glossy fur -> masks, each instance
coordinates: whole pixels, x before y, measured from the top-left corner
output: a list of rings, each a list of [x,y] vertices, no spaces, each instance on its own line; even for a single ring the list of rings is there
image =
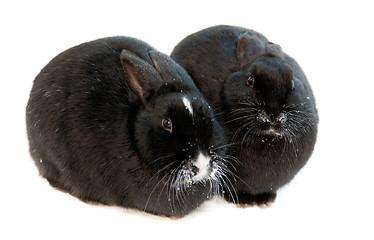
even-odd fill
[[[40,172],[52,185],[86,201],[138,209],[155,214],[180,217],[195,209],[214,192],[221,192],[227,179],[228,170],[225,163],[225,138],[222,129],[216,120],[213,111],[198,90],[185,70],[164,54],[158,52],[149,45],[136,39],[124,37],[112,37],[85,43],[70,49],[60,54],[44,67],[35,79],[26,111],[27,129],[30,146],[30,152]],[[192,178],[200,172],[194,163],[200,153],[210,159],[209,165],[204,168],[204,174],[197,182]],[[162,125],[166,117],[172,121],[172,129],[167,129]],[[189,99],[193,114],[186,107],[183,98]]]
[[[213,105],[226,131],[232,145],[232,151],[237,160],[234,164],[237,176],[235,185],[239,204],[264,204],[274,201],[278,189],[289,182],[306,163],[313,151],[317,135],[318,115],[312,90],[305,75],[296,61],[282,51],[279,46],[268,41],[262,34],[244,28],[229,26],[215,26],[188,36],[177,45],[171,55],[173,59],[185,68],[209,102]],[[251,75],[255,82],[249,81]],[[232,201],[231,196],[226,197]]]

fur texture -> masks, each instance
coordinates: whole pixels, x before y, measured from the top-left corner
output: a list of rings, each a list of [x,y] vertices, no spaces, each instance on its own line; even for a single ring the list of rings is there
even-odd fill
[[[30,152],[40,172],[52,185],[86,201],[139,209],[153,214],[180,217],[194,210],[213,193],[222,191],[227,180],[228,170],[225,158],[225,137],[222,129],[216,120],[213,111],[184,69],[167,56],[157,51],[145,42],[127,37],[112,37],[85,43],[70,49],[60,54],[44,67],[35,79],[26,110],[27,131],[30,145]],[[195,163],[199,156],[210,160],[201,173]],[[182,99],[188,99],[193,115],[186,107]]]
[[[232,147],[231,151],[237,159],[234,170],[237,174],[235,186],[239,204],[264,204],[274,201],[278,189],[289,182],[305,164],[311,155],[316,141],[318,120],[318,115],[312,90],[305,75],[296,61],[282,51],[281,47],[268,41],[265,36],[252,30],[231,26],[215,26],[188,36],[177,45],[171,55],[173,59],[185,68],[201,91],[217,112],[230,140]],[[227,195],[231,201],[236,200]]]

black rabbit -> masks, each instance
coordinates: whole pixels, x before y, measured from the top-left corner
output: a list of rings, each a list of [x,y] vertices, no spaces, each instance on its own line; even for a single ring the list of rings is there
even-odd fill
[[[279,46],[268,41],[265,36],[252,30],[231,26],[216,26],[198,32],[187,37],[176,46],[171,55],[173,59],[185,68],[203,94],[212,105],[220,118],[221,124],[225,129],[233,147],[233,154],[238,160],[235,164],[237,175],[236,187],[239,204],[266,204],[275,200],[277,190],[289,182],[306,163],[313,151],[317,135],[318,115],[312,90],[305,75],[296,61],[282,51]]]
[[[225,186],[230,186],[227,177],[229,173],[225,158],[225,137],[222,129],[215,119],[214,113],[187,73],[169,57],[157,51],[144,42],[129,37],[115,37],[101,39],[76,46],[58,55],[43,69],[35,79],[26,110],[27,131],[30,145],[30,152],[40,172],[52,185],[86,201],[139,209],[153,214],[180,217],[192,211],[212,194],[222,192]]]

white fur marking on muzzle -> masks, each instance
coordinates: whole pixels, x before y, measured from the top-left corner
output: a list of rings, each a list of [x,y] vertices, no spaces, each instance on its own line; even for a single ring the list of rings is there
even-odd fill
[[[196,159],[193,162],[194,166],[198,168],[198,171],[195,176],[192,177],[193,181],[200,181],[208,178],[210,173],[210,162],[211,158],[207,156],[206,156],[200,152]]]

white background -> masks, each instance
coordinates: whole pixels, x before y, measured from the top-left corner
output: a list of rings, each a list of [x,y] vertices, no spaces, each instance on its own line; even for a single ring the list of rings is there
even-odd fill
[[[0,141],[0,239],[127,239],[131,238],[140,239],[237,239],[374,239],[373,229],[374,202],[373,151],[374,67],[373,6],[367,1],[263,1],[256,3],[249,1],[149,1],[86,1],[13,1],[0,2],[0,99]],[[168,55],[177,43],[186,36],[197,31],[218,24],[236,25],[256,30],[267,36],[270,41],[280,44],[284,50],[298,61],[306,73],[313,88],[318,105],[320,120],[318,141],[313,155],[307,164],[291,183],[279,191],[277,200],[271,207],[264,209],[256,207],[243,209],[221,201],[210,201],[189,216],[179,220],[172,220],[121,208],[89,205],[50,187],[46,181],[40,177],[28,153],[28,146],[25,130],[24,112],[34,77],[55,55],[79,43],[113,35],[126,35],[144,40]]]

